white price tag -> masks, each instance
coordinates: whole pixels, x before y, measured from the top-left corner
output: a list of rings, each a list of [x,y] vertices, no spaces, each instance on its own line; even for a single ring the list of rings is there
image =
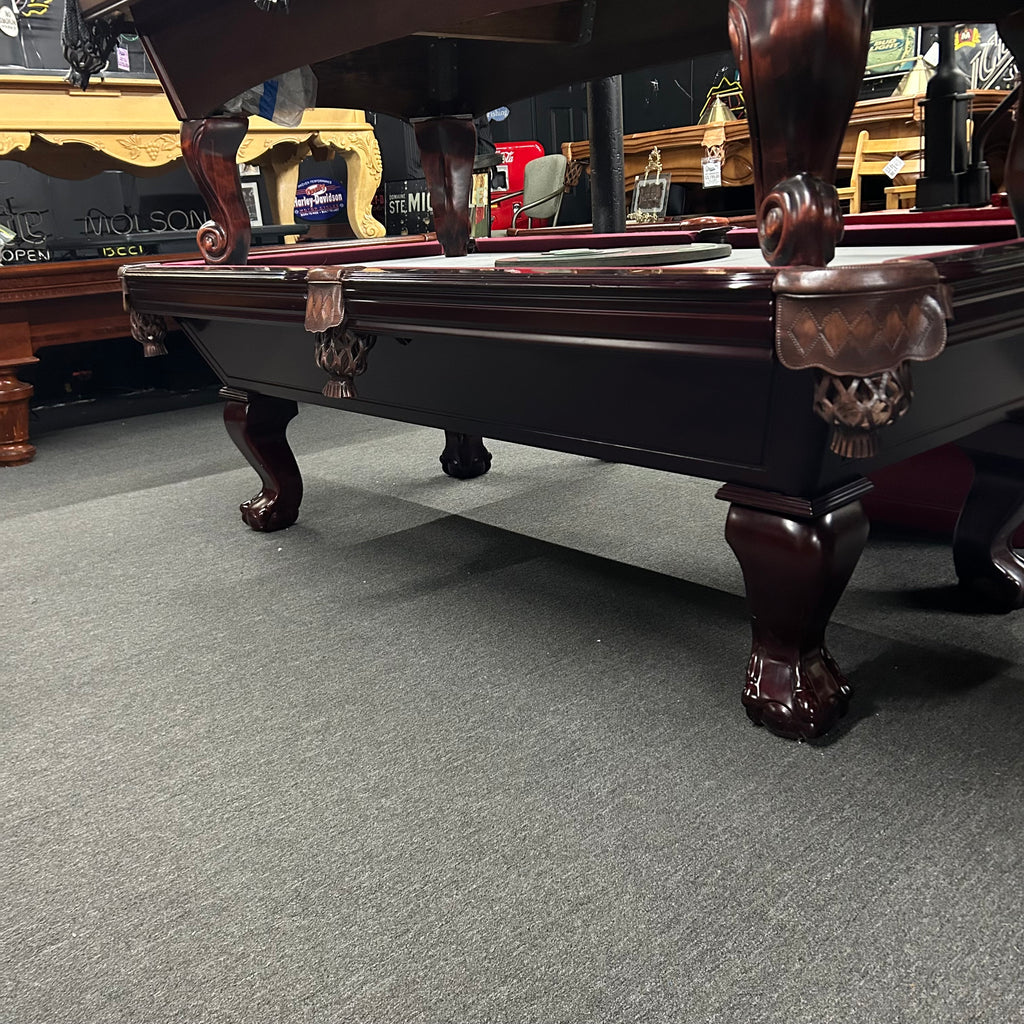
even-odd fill
[[[126,71],[130,71],[130,60],[129,51],[124,47],[118,46],[116,49],[116,62],[119,70]]]
[[[894,156],[883,168],[883,173],[891,179],[895,179],[905,165],[905,161],[898,156]]]
[[[707,188],[722,187],[722,164],[720,160],[712,157],[707,157],[702,159],[702,170],[703,186]]]
[[[10,37],[15,38],[19,36],[19,28],[17,15],[14,9],[5,5],[0,8],[0,32]]]

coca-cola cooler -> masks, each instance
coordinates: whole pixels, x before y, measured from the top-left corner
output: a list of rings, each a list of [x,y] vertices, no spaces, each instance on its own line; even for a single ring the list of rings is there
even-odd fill
[[[491,203],[491,231],[507,230],[511,226],[514,213],[524,204],[522,193],[525,167],[529,161],[545,155],[543,146],[535,141],[499,143],[495,149],[503,161],[493,173],[490,199]],[[548,220],[538,219],[532,222],[534,226],[546,225]]]

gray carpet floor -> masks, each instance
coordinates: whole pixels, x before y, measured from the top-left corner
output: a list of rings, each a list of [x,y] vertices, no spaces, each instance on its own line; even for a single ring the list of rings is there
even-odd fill
[[[240,524],[236,504],[256,490],[256,478],[226,438],[216,406],[50,433],[32,466],[0,472],[0,807],[0,1020],[1,1024],[408,1022],[491,1024],[626,1022],[945,1024],[1024,1021],[1024,710],[1024,617],[958,613],[947,544],[875,533],[832,622],[830,644],[858,690],[854,709],[828,743],[791,744],[748,724],[738,700],[749,640],[739,570],[722,536],[725,512],[710,483],[495,443],[493,472],[476,481],[452,482],[438,471],[439,433],[306,407],[290,431],[307,486],[300,522],[286,532],[259,536]]]

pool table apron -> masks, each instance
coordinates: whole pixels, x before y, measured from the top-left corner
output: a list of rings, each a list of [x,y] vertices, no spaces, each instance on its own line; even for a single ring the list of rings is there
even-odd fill
[[[140,311],[174,316],[224,383],[230,387],[467,433],[802,495],[813,495],[873,469],[978,430],[1024,404],[1024,282],[1021,243],[947,251],[906,247],[840,249],[835,266],[862,270],[894,257],[932,257],[917,262],[938,267],[953,301],[946,348],[912,356],[915,386],[910,412],[882,431],[877,455],[852,461],[829,451],[830,427],[815,409],[822,375],[815,367],[787,368],[779,358],[777,331],[783,297],[772,290],[777,277],[756,252],[740,251],[700,268],[654,271],[504,271],[491,269],[495,255],[386,261],[374,266],[305,269],[249,267],[201,270],[202,280],[171,268],[126,270],[125,285],[131,304]],[[347,388],[332,384],[323,366],[337,358],[349,359]],[[336,310],[310,315],[317,293]],[[325,363],[323,337],[335,331]]]

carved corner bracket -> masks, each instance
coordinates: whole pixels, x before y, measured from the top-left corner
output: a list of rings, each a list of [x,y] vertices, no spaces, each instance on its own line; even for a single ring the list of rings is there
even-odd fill
[[[844,458],[870,458],[878,452],[878,430],[896,421],[909,410],[913,398],[910,362],[931,360],[943,351],[947,340],[946,321],[952,317],[948,286],[942,283],[935,265],[924,261],[895,261],[886,265],[836,268],[786,268],[778,271],[772,288],[776,294],[776,352],[781,363],[790,370],[815,369],[819,375],[814,404],[815,412],[833,426],[831,450]]]
[[[161,315],[143,314],[129,307],[129,316],[132,338],[143,346],[143,355],[147,358],[166,355],[167,351],[164,341],[167,334],[167,325],[165,320]]]
[[[350,330],[343,327],[335,327],[316,335],[316,363],[331,376],[321,391],[326,398],[358,398],[353,379],[366,371],[367,365],[367,356],[376,341],[376,336]]]
[[[144,357],[148,358],[166,355],[167,351],[164,341],[168,332],[166,320],[160,315],[140,313],[133,307],[122,276],[122,292],[124,309],[128,312],[131,334],[134,340],[142,345]]]
[[[330,376],[321,393],[328,399],[357,398],[354,379],[366,371],[368,354],[376,342],[376,335],[356,331],[345,325],[344,280],[345,271],[341,268],[313,268],[307,274],[307,301],[305,328],[316,336],[315,361]]]

